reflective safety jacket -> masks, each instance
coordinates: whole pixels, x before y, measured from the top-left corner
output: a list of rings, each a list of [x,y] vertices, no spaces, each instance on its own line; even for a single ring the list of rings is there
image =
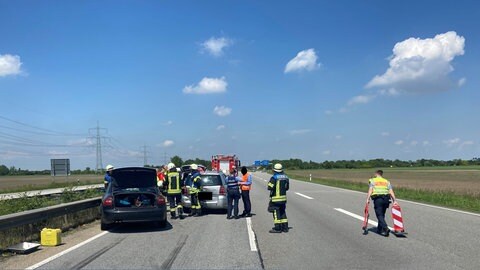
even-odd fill
[[[386,179],[382,177],[374,177],[369,180],[369,186],[374,188],[373,189],[372,196],[379,195],[384,195],[389,194],[389,190],[391,189],[391,186],[390,182]]]
[[[242,191],[249,191],[251,188],[252,181],[252,177],[251,174],[248,173],[242,176],[242,181],[240,182],[240,186]]]
[[[227,190],[234,190],[238,191],[239,187],[238,182],[239,184],[238,178],[233,175],[229,175],[231,176],[227,176]]]
[[[190,190],[190,193],[193,194],[197,193],[200,191],[201,187],[201,179],[200,174],[199,172],[195,172],[191,174],[190,178],[192,182],[192,186]]]
[[[166,186],[167,190],[167,194],[171,195],[180,194],[181,190],[184,185],[183,181],[179,173],[176,169],[177,168],[173,168],[167,172],[166,178],[164,182],[164,186]]]
[[[269,182],[267,185],[268,190],[270,190],[270,194],[271,200],[272,202],[277,203],[286,202],[287,198],[286,193],[289,188],[289,178],[283,173],[279,173],[275,172],[273,176],[271,177]]]

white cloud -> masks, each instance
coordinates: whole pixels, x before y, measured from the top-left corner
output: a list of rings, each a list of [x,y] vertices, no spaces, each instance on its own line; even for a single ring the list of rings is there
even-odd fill
[[[373,95],[359,95],[354,97],[349,100],[348,105],[351,106],[357,104],[364,104],[368,103],[376,97]]]
[[[383,132],[379,135],[386,137],[390,135],[390,133],[388,132]]]
[[[336,135],[335,138],[336,139],[338,140],[342,139],[342,136],[340,135]]]
[[[443,141],[443,143],[449,147],[451,147],[460,143],[461,139],[460,141],[460,138],[455,138],[451,139],[448,139]]]
[[[233,109],[223,106],[215,106],[215,107],[213,111],[213,112],[219,116],[226,116],[230,114],[232,110]]]
[[[466,78],[464,77],[460,79],[459,79],[458,83],[458,87],[459,87],[463,86],[466,82]]]
[[[459,149],[462,149],[466,146],[474,145],[474,142],[472,141],[465,141],[461,143],[459,147]]]
[[[321,153],[324,155],[330,155],[331,153],[331,151],[330,150],[326,150]]]
[[[311,130],[309,129],[298,129],[296,130],[291,130],[289,131],[290,135],[298,135],[305,134],[311,132]]]
[[[174,122],[170,120],[166,122],[162,125],[169,126],[173,124],[173,123]]]
[[[431,143],[427,140],[426,140],[421,143],[425,146],[431,145],[429,144]]]
[[[229,46],[233,44],[233,40],[223,37],[218,38],[212,37],[211,38],[207,40],[201,44],[203,50],[207,52],[213,56],[218,57],[222,56],[224,53],[224,49]]]
[[[228,83],[227,82],[225,78],[226,77],[216,78],[212,78],[204,77],[196,86],[192,85],[184,87],[183,92],[187,94],[203,94],[222,93],[226,91]]]
[[[325,113],[327,115],[331,115],[334,113],[330,110],[326,110]]]
[[[4,54],[6,55],[0,55],[0,77],[11,75],[17,75],[21,73],[21,68],[22,62],[20,61],[20,57],[16,55]]]
[[[389,93],[418,93],[435,92],[448,90],[457,87],[448,76],[454,69],[451,65],[451,61],[457,56],[464,54],[465,38],[456,34],[453,30],[442,34],[437,35],[433,38],[419,39],[421,38],[410,38],[396,44],[393,49],[393,54],[389,59],[389,67],[384,74],[375,76],[365,87],[370,88],[376,87],[389,89],[383,91],[384,94]]]
[[[164,142],[159,145],[159,146],[164,147],[169,147],[174,145],[174,141],[172,140],[165,140]]]
[[[310,71],[311,71],[315,69],[321,65],[321,64],[317,63],[318,58],[314,49],[312,48],[310,49],[304,50],[299,52],[295,57],[288,62],[285,68],[284,73],[286,73],[305,70]]]
[[[396,145],[403,145],[404,143],[404,141],[403,140],[399,140],[394,143]]]
[[[225,129],[225,125],[220,125],[216,127],[216,130],[221,130]]]
[[[412,141],[411,140],[410,145],[414,146],[418,145],[418,141],[414,141],[416,140]]]

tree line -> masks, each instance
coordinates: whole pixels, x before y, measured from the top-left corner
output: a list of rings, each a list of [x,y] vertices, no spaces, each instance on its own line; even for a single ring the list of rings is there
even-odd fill
[[[293,159],[283,160],[275,159],[271,161],[271,164],[280,163],[282,164],[284,168],[292,170],[313,169],[350,169],[373,168],[398,167],[413,167],[456,166],[467,166],[480,165],[480,158],[474,158],[470,160],[456,159],[444,161],[443,160],[425,159],[421,159],[414,161],[403,161],[397,159],[393,160],[377,158],[378,159],[362,160],[344,160],[317,162],[311,161],[304,161],[300,159]],[[0,165],[0,176],[13,175],[50,175],[50,170],[46,170],[32,171],[14,167],[15,166],[8,167],[4,165]],[[193,163],[206,166],[208,170],[211,170],[211,161],[197,158],[183,161],[183,159],[178,156],[173,156],[170,161],[174,163],[177,167],[184,165],[188,165]],[[71,173],[75,175],[82,174],[95,174],[96,172],[89,167],[87,167],[83,170],[72,170]],[[147,167],[158,168],[166,164],[152,165],[144,165]]]

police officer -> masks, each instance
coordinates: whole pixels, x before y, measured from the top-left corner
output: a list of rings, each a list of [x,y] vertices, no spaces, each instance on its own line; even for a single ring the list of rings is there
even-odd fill
[[[370,201],[370,197],[373,200],[375,213],[377,217],[378,222],[377,233],[378,233],[388,238],[390,231],[386,223],[385,219],[385,215],[386,211],[389,207],[390,199],[392,199],[395,206],[397,204],[394,192],[390,183],[387,179],[383,178],[383,170],[377,170],[373,178],[369,179],[369,188],[367,198],[367,205]]]
[[[252,177],[245,166],[244,165],[241,169],[242,176],[240,184],[241,194],[242,200],[244,205],[244,209],[242,215],[240,216],[245,217],[251,217],[251,205],[249,193],[251,189],[252,181]]]
[[[268,190],[270,190],[270,202],[274,209],[273,213],[274,223],[274,227],[268,232],[272,233],[289,232],[288,222],[286,214],[286,208],[287,198],[286,194],[289,187],[289,178],[284,174],[282,165],[278,163],[273,166],[273,175],[267,185]]]
[[[189,167],[191,167],[191,176],[190,174],[191,185],[192,185],[190,190],[191,198],[191,216],[201,216],[202,212],[201,205],[198,196],[199,191],[200,193],[201,187],[201,179],[200,174],[198,170],[198,166],[195,164],[193,164]]]
[[[167,198],[170,205],[170,212],[173,219],[177,218],[176,212],[178,211],[178,216],[180,219],[184,219],[183,212],[183,207],[181,203],[181,193],[184,183],[174,163],[170,163],[166,166],[168,170],[165,178],[164,185],[167,191]]]
[[[108,185],[113,179],[111,175],[112,171],[114,168],[114,166],[109,164],[109,165],[106,166],[106,172],[104,178],[104,182],[105,190],[107,189]]]
[[[227,219],[232,219],[232,211],[233,209],[234,218],[237,219],[240,217],[238,215],[239,209],[238,205],[240,197],[239,184],[239,179],[240,178],[236,177],[236,172],[234,168],[230,169],[230,173],[227,177],[227,201],[228,205],[227,212]]]

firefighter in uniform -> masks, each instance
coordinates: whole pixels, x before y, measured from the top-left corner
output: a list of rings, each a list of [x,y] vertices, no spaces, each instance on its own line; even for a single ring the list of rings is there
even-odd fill
[[[273,171],[274,173],[269,182],[267,186],[268,190],[270,190],[270,203],[274,208],[273,213],[274,223],[274,227],[268,232],[272,233],[289,232],[288,222],[286,214],[286,208],[287,198],[286,194],[289,187],[289,178],[284,174],[282,165],[278,163],[274,165]]]
[[[378,222],[377,233],[378,233],[388,238],[390,231],[386,223],[385,218],[385,214],[387,209],[389,208],[390,200],[391,198],[395,206],[397,204],[394,192],[390,183],[387,179],[383,178],[383,170],[377,170],[374,177],[369,180],[369,188],[367,198],[367,205],[371,199],[373,200],[375,213],[377,217]]]
[[[178,216],[180,219],[184,219],[183,212],[183,207],[181,203],[181,199],[182,197],[181,193],[184,183],[174,163],[170,163],[166,166],[168,170],[165,179],[164,184],[167,194],[167,198],[170,205],[170,212],[173,219],[177,218],[176,212],[178,211]]]
[[[191,185],[192,185],[190,190],[191,198],[191,216],[201,216],[202,212],[201,205],[198,196],[199,191],[200,193],[201,185],[201,179],[200,174],[198,170],[198,166],[196,164],[192,164],[191,167],[191,176],[190,174]]]
[[[252,177],[250,173],[248,173],[247,169],[244,165],[241,169],[242,176],[240,184],[241,194],[242,200],[244,205],[244,209],[242,214],[241,217],[251,217],[251,205],[249,193],[251,189],[252,181]]]
[[[108,185],[112,180],[113,179],[111,175],[112,171],[114,168],[114,166],[109,164],[109,165],[106,166],[106,172],[104,178],[104,182],[105,190],[107,189]]]
[[[236,171],[233,167],[230,171],[230,175],[228,176],[227,177],[227,205],[228,203],[227,210],[227,219],[232,219],[233,217],[238,220],[239,216],[238,215],[239,209],[238,205],[240,197],[239,184],[239,179],[236,175]],[[232,217],[232,209],[234,214]]]

